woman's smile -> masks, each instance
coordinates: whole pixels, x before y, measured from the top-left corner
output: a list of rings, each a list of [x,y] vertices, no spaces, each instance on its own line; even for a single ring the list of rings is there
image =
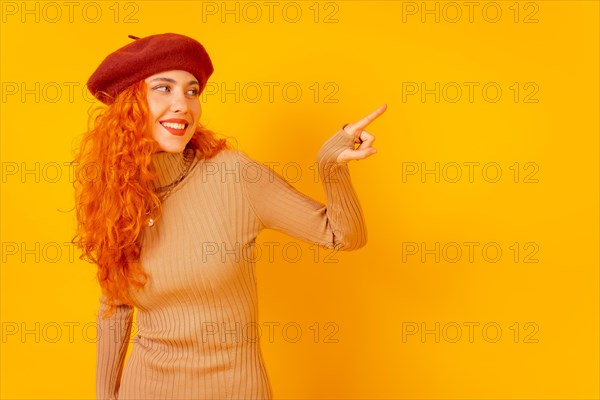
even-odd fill
[[[178,118],[169,119],[160,121],[160,124],[168,131],[172,134],[178,136],[182,136],[186,133],[186,129],[190,124],[187,120]]]

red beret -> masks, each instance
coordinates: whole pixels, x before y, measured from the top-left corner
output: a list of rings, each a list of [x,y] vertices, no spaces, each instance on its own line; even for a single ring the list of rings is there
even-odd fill
[[[119,49],[107,56],[88,80],[87,86],[90,91],[97,99],[106,104],[110,104],[119,93],[131,85],[152,75],[169,70],[185,70],[198,78],[201,92],[204,88],[208,79],[213,72],[212,62],[204,48],[199,42],[186,36],[172,33],[164,33],[141,38],[130,35],[135,41]]]

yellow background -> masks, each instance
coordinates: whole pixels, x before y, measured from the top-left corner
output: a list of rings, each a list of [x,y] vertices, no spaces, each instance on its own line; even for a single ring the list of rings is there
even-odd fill
[[[271,23],[261,1],[262,18],[256,22],[247,3],[239,2],[240,17],[203,14],[203,2],[97,2],[102,13],[98,22],[92,22],[94,8],[78,1],[71,20],[65,5],[60,19],[46,2],[2,2],[1,38],[2,255],[1,284],[1,397],[8,399],[90,399],[95,397],[95,344],[92,329],[84,333],[83,326],[95,322],[99,293],[94,266],[69,255],[74,225],[72,188],[65,165],[55,183],[53,165],[71,161],[73,144],[86,127],[89,104],[81,89],[91,73],[108,53],[130,42],[126,35],[144,36],[168,31],[190,35],[205,45],[216,67],[211,81],[226,88],[262,86],[262,97],[253,103],[254,91],[235,97],[203,96],[203,123],[220,134],[236,138],[238,146],[260,162],[300,163],[304,174],[294,187],[323,202],[325,196],[310,167],[321,144],[345,123],[357,120],[386,102],[388,110],[367,129],[376,137],[377,155],[349,165],[370,233],[367,246],[355,252],[333,254],[338,263],[327,263],[323,249],[316,262],[308,245],[274,231],[263,231],[258,242],[296,243],[304,253],[296,264],[276,252],[274,261],[258,260],[260,321],[280,323],[271,344],[264,329],[262,347],[275,398],[524,399],[594,399],[599,397],[598,270],[599,5],[596,1],[497,2],[503,14],[498,22],[486,21],[481,11],[488,2],[480,2],[470,23],[466,5],[459,22],[450,22],[454,11],[447,2],[438,2],[440,21],[430,14],[421,22],[421,2],[379,1],[297,2],[303,14],[297,23],[283,19],[283,6],[294,18],[291,2],[278,2]],[[432,95],[402,97],[408,81],[432,89],[438,81],[443,95],[437,103]],[[408,166],[434,168],[437,162],[445,172],[436,183],[434,175],[402,175]],[[466,242],[478,242],[472,263],[464,251],[459,261],[449,263],[455,243],[467,251]],[[500,86],[503,94],[497,102],[486,101],[480,89],[489,81]],[[497,243],[504,253],[498,262],[487,261],[480,250],[487,243]],[[496,162],[503,174],[497,183],[486,182],[481,167]],[[295,103],[284,97],[280,89],[289,82],[302,88],[302,97]],[[302,336],[295,344],[281,334],[286,322],[302,327]],[[438,322],[441,336],[404,335],[408,326],[423,328],[433,330]],[[434,249],[437,242],[446,251],[437,263],[432,253],[421,261],[422,250]],[[34,169],[37,162],[41,172],[24,175],[8,173],[13,167]],[[460,101],[450,101],[453,81],[464,90]],[[463,163],[479,163],[471,183]],[[279,83],[271,103],[264,81]],[[451,183],[454,163],[463,166],[463,176]],[[465,82],[479,83],[470,103]],[[419,254],[405,254],[411,243],[418,243]],[[537,182],[523,182],[535,166]],[[486,341],[495,336],[496,325],[503,334],[495,343]],[[31,94],[10,93],[24,84]],[[402,14],[414,5],[420,9],[416,15]],[[471,343],[467,325],[477,323]],[[536,263],[524,262],[534,248]],[[520,89],[516,103],[512,86],[516,81]],[[205,6],[224,7],[222,2],[205,2]],[[455,341],[456,325],[462,327],[462,336]],[[537,87],[533,103],[524,100]],[[324,338],[336,328],[332,344]],[[516,263],[513,243],[521,248]],[[69,99],[68,85],[74,85],[74,96]],[[494,17],[493,6],[488,5],[488,19]],[[514,163],[521,172],[515,184]],[[530,13],[538,22],[523,22]],[[314,341],[315,322],[321,335]],[[321,88],[315,100],[314,82]],[[330,103],[324,96],[336,90]],[[137,22],[124,22],[129,13]],[[515,23],[515,6],[521,11]]]

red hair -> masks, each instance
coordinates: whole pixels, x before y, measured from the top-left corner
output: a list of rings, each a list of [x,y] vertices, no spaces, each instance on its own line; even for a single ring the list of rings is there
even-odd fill
[[[139,262],[140,255],[139,236],[148,219],[146,212],[156,207],[155,220],[161,217],[161,204],[151,182],[158,176],[151,163],[151,155],[159,149],[158,143],[147,133],[149,112],[146,96],[146,85],[144,81],[140,81],[121,92],[109,106],[100,106],[89,116],[88,131],[84,135],[74,161],[80,166],[74,182],[77,229],[72,242],[83,250],[79,258],[98,264],[97,277],[103,293],[106,297],[110,306],[103,316],[108,317],[113,314],[118,303],[133,305],[130,288],[140,289],[146,285],[148,276]],[[225,139],[217,139],[215,133],[199,124],[188,145],[196,151],[196,157],[209,159],[223,149],[232,147]],[[94,177],[87,176],[89,170],[94,170]]]

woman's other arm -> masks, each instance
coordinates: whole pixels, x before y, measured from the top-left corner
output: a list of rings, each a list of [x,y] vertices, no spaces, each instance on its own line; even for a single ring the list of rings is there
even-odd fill
[[[117,304],[115,313],[106,319],[102,317],[103,312],[108,309],[109,305],[104,294],[100,299],[100,305],[97,318],[97,328],[98,332],[97,341],[96,393],[97,399],[110,400],[117,399],[125,357],[129,342],[131,332],[134,307],[124,304]]]
[[[352,184],[348,167],[348,161],[363,159],[377,152],[372,146],[375,137],[365,131],[365,127],[385,111],[388,106],[384,105],[355,123],[347,124],[323,144],[317,155],[319,176],[326,194],[326,204],[321,203],[301,193],[288,183],[281,175],[252,159],[242,152],[238,152],[243,171],[258,171],[258,173],[242,177],[243,185],[252,208],[264,227],[277,230],[310,243],[315,243],[321,246],[341,250],[355,250],[365,245],[367,241],[367,230],[360,203]],[[354,144],[359,143],[358,149]]]

